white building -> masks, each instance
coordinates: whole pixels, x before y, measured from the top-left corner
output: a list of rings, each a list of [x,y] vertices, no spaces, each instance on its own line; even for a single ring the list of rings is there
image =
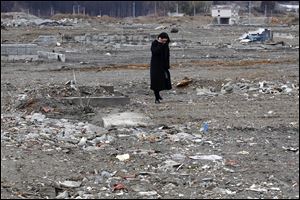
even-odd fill
[[[239,11],[238,6],[228,5],[216,5],[211,8],[212,17],[216,18],[218,24],[228,24],[232,25],[233,24],[237,24],[238,20],[239,17],[238,12]]]
[[[281,4],[277,3],[276,5],[276,9],[279,10],[291,12],[294,12],[299,13],[299,5],[293,5]]]

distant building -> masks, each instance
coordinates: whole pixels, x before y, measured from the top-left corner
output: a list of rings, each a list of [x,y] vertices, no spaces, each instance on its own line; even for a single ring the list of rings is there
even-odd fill
[[[299,5],[293,5],[281,4],[277,3],[276,5],[276,9],[278,10],[290,12],[294,12],[299,13]]]
[[[239,7],[235,5],[216,5],[211,8],[212,17],[216,19],[218,25],[219,24],[230,24],[228,25],[236,24],[238,23],[239,15],[238,16],[239,8]]]

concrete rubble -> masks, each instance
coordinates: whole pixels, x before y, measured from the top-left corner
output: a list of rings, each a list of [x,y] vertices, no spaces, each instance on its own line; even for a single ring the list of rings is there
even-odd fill
[[[161,163],[161,166],[150,168],[148,172],[137,172],[131,179],[130,171],[125,171],[124,175],[112,173],[111,168],[109,172],[101,171],[83,176],[80,180],[65,180],[61,181],[57,180],[55,188],[62,188],[55,198],[74,198],[79,196],[82,198],[88,194],[92,198],[96,198],[103,195],[111,196],[119,193],[111,193],[111,189],[106,184],[113,186],[114,180],[124,180],[125,187],[134,188],[133,183],[137,181],[150,180],[153,178],[162,179],[159,174],[166,171],[176,177],[182,177],[182,179],[176,179],[171,182],[165,179],[166,186],[172,184],[176,189],[177,185],[187,184],[187,188],[196,184],[200,184],[200,189],[208,184],[215,185],[212,191],[224,195],[234,195],[242,189],[240,183],[235,183],[239,188],[237,190],[233,183],[229,188],[225,189],[217,186],[219,180],[211,178],[203,178],[198,183],[186,181],[184,171],[194,168],[202,168],[202,173],[212,173],[221,175],[222,173],[229,174],[233,173],[241,167],[231,167],[228,155],[223,156],[203,154],[203,148],[199,149],[199,147],[204,145],[208,142],[220,146],[220,142],[216,137],[212,143],[206,136],[202,135],[202,141],[194,144],[187,140],[183,143],[201,154],[190,154],[187,158],[183,149],[176,154],[170,152],[171,158],[175,160],[168,159]],[[118,128],[114,131],[104,128],[95,126],[91,124],[78,121],[63,119],[51,119],[40,113],[34,113],[30,115],[21,116],[1,115],[1,121],[7,124],[18,124],[17,126],[13,126],[5,131],[1,128],[1,142],[4,144],[20,145],[25,149],[29,148],[28,144],[35,141],[35,145],[42,144],[42,150],[52,154],[56,152],[67,153],[76,149],[83,151],[102,151],[122,141],[126,138],[137,142],[141,140],[137,134],[136,130],[146,133],[146,128],[137,126],[129,128]],[[123,152],[130,152],[116,156],[117,160],[124,162],[130,162],[130,160],[136,160],[138,156],[147,155],[157,159],[169,156],[164,152],[153,152],[137,148],[139,149],[128,149]],[[267,194],[274,195],[278,194],[283,186],[279,181],[267,187],[262,187],[258,185],[254,184],[247,188],[245,184],[244,190],[259,192],[263,192]],[[161,193],[154,190],[147,191],[142,188],[133,189],[138,196],[154,196],[159,197]],[[102,139],[95,143],[95,139],[108,134],[115,139],[108,143]],[[177,126],[167,128],[165,134],[172,136],[171,131],[179,132],[182,127]],[[165,137],[164,143],[172,143],[173,139]],[[82,136],[84,136],[86,145],[82,146]],[[98,184],[97,188],[103,188],[100,190],[96,189],[94,185],[95,180]],[[155,133],[155,129],[151,132],[147,133],[148,137]],[[125,195],[130,191],[126,190],[122,195]],[[119,134],[128,133],[126,137]],[[214,149],[211,145],[208,149]],[[99,191],[92,193],[88,191]],[[179,141],[183,142],[181,138]]]
[[[269,41],[273,39],[273,35],[270,29],[259,28],[259,29],[255,31],[251,31],[242,35],[243,36],[239,37],[240,43],[258,42],[262,42]]]
[[[47,52],[43,51],[37,51],[38,56],[42,59],[50,60],[55,61],[65,62],[66,60],[65,55],[60,53]]]
[[[235,81],[229,81],[224,84],[223,82],[221,89],[218,92],[217,89],[212,87],[208,88],[196,88],[196,91],[197,95],[202,96],[215,96],[228,94],[233,93],[235,93],[243,95],[248,95],[257,96],[260,94],[271,94],[276,95],[283,94],[288,95],[297,94],[299,91],[299,84],[289,83],[272,82],[268,81],[259,81],[255,83],[255,82],[243,79],[241,82]]]
[[[59,20],[43,19],[36,16],[20,12],[13,12],[11,13],[7,13],[1,14],[3,18],[1,21],[1,24],[6,27],[13,27],[32,26],[71,26],[78,23],[78,20],[76,19],[67,19],[67,18]]]

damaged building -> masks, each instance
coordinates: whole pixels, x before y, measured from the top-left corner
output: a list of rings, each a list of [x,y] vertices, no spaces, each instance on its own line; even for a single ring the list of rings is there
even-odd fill
[[[226,24],[230,25],[237,24],[238,22],[239,16],[238,11],[239,13],[239,6],[235,5],[216,5],[211,8],[211,13],[214,20],[217,24]]]

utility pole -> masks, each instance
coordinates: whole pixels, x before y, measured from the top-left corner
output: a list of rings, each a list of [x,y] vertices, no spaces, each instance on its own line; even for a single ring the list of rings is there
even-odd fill
[[[51,14],[49,15],[53,16],[54,15],[54,11],[53,7],[50,8],[50,12]]]
[[[79,11],[80,5],[77,5],[77,14],[79,14]]]
[[[133,18],[135,18],[135,1],[133,1]]]
[[[75,5],[73,5],[73,15],[75,15]]]
[[[178,3],[176,3],[176,10],[177,16],[179,12]]]
[[[83,7],[83,15],[85,15],[85,7]]]
[[[193,2],[193,6],[194,16],[196,15],[195,4],[194,0]]]
[[[248,15],[249,24],[250,26],[250,21],[251,7],[251,1],[249,1],[249,17]]]
[[[157,8],[156,1],[154,1],[155,9],[155,16],[157,16]]]
[[[267,5],[265,5],[265,17],[267,17]]]

